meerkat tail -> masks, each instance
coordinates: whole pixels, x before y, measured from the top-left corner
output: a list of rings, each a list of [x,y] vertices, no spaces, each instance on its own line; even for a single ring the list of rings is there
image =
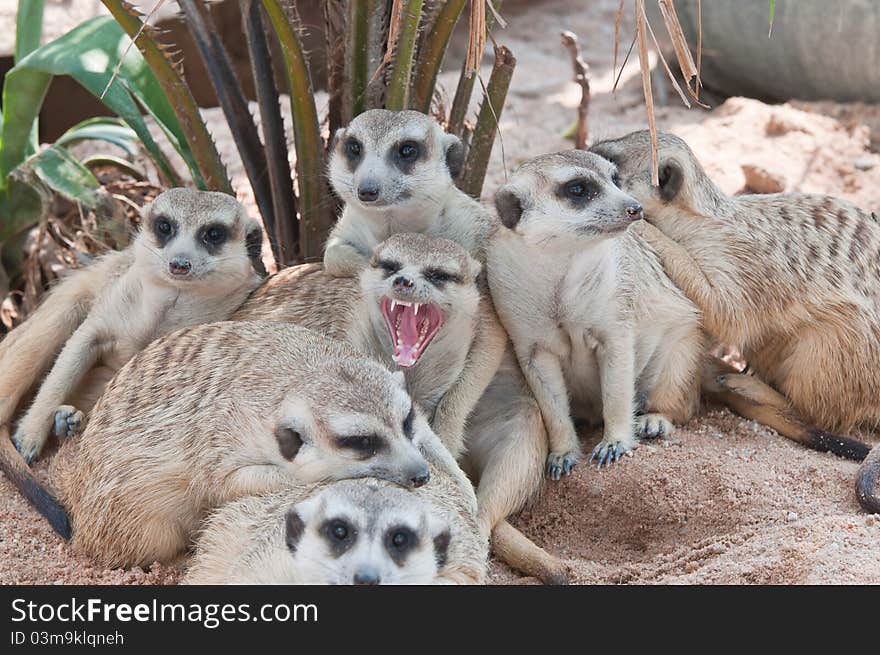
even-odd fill
[[[6,476],[16,487],[25,499],[45,517],[56,532],[65,540],[71,540],[71,529],[69,519],[66,511],[52,494],[47,491],[34,477],[31,471],[15,448],[11,440],[8,428],[4,425],[0,430],[0,468]]]
[[[498,523],[492,531],[491,540],[492,551],[497,557],[510,566],[522,572],[539,578],[546,585],[567,585],[569,581],[567,572],[563,563],[538,546],[504,519]]]
[[[866,512],[880,514],[880,494],[878,494],[878,480],[880,480],[880,445],[876,445],[864,460],[857,474],[856,490],[858,502]]]
[[[708,395],[721,401],[742,417],[754,420],[775,430],[783,436],[814,450],[832,453],[850,460],[861,461],[868,455],[870,448],[867,444],[852,438],[838,435],[806,424],[798,417],[797,413],[785,397],[755,376],[737,373],[719,375],[715,380],[720,388],[707,390]]]

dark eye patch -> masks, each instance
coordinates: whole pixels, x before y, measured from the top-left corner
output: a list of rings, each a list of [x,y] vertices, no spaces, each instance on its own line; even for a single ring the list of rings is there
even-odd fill
[[[621,180],[620,175],[618,171],[614,171],[611,178],[614,185],[620,188]]]
[[[410,552],[411,552],[419,546],[418,534],[407,526],[399,525],[391,528],[386,531],[384,540],[386,550],[391,558],[398,566],[402,566]]]
[[[390,156],[391,160],[402,172],[407,173],[411,172],[418,160],[420,160],[425,152],[425,145],[413,140],[405,140],[391,147]]]
[[[414,405],[411,405],[410,409],[408,414],[404,420],[402,426],[405,436],[411,440],[413,437],[413,426],[415,415],[415,410]]]
[[[219,224],[210,224],[200,228],[197,234],[197,241],[211,254],[215,254],[229,238],[229,230],[225,225]]]
[[[561,185],[557,191],[557,195],[566,200],[575,207],[581,207],[598,197],[601,192],[601,187],[597,182],[583,177],[579,177],[568,181]]]
[[[352,171],[356,168],[362,157],[363,146],[360,141],[353,137],[350,137],[343,142],[342,149]]]
[[[460,275],[440,268],[432,267],[424,269],[422,273],[424,278],[433,285],[437,287],[442,287],[445,283],[450,282],[461,284],[463,280]]]
[[[176,236],[178,229],[177,222],[164,215],[159,215],[152,220],[152,230],[160,246],[163,247]]]
[[[325,538],[334,557],[339,557],[351,548],[357,540],[357,530],[346,520],[342,518],[333,518],[325,521],[319,529],[320,534]]]
[[[362,435],[358,436],[353,436],[337,437],[336,444],[339,448],[353,451],[361,458],[365,459],[375,456],[384,446],[382,439],[377,435]]]
[[[386,278],[399,271],[401,267],[401,263],[391,260],[376,259],[373,263],[373,267],[383,269]]]

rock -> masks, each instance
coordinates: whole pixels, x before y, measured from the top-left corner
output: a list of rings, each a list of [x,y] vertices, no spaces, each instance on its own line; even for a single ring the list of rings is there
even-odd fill
[[[865,155],[857,158],[853,162],[853,166],[858,170],[862,171],[866,171],[870,170],[875,167],[876,163],[875,158],[869,155]]]
[[[787,521],[796,521],[799,517],[797,513],[793,511],[789,511],[786,516]]]
[[[745,177],[745,188],[751,192],[761,194],[780,193],[786,188],[786,180],[784,176],[780,174],[773,173],[760,166],[748,164],[743,164],[741,168]]]

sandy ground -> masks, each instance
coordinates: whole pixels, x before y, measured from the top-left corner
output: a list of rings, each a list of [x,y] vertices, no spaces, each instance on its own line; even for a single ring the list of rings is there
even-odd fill
[[[580,583],[880,583],[880,517],[861,514],[854,497],[855,463],[803,449],[764,428],[712,408],[665,441],[646,444],[611,468],[599,471],[581,465],[569,479],[548,484],[542,498],[514,521],[519,527],[569,564],[573,580]],[[710,111],[684,109],[670,90],[668,106],[657,108],[658,125],[687,139],[711,175],[727,193],[736,193],[745,187],[744,165],[765,168],[784,189],[836,194],[875,212],[880,208],[880,106],[821,102],[769,106],[755,100],[732,98]],[[616,0],[555,0],[541,3],[508,2],[505,14],[511,25],[495,37],[512,48],[519,61],[501,123],[502,142],[496,142],[486,186],[487,199],[517,163],[535,154],[572,147],[561,135],[573,122],[580,89],[571,82],[571,68],[557,36],[562,28],[579,33],[592,71],[591,140],[613,137],[646,126],[637,66],[632,62],[624,70],[617,93],[612,95],[612,40]],[[0,479],[0,583],[173,583],[180,573],[171,567],[155,566],[148,571],[103,571],[72,555],[5,479]],[[521,581],[516,573],[493,560],[490,579],[498,584]],[[228,163],[243,201],[252,202],[241,167],[230,155]],[[210,110],[221,149],[231,154],[230,140]],[[445,72],[440,80],[452,93],[455,75]],[[632,25],[624,20],[622,40],[628,45]],[[595,438],[584,441],[588,451]]]

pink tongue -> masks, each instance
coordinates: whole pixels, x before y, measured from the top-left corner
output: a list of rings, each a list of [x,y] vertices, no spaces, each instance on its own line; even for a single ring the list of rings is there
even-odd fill
[[[395,354],[397,355],[397,363],[402,366],[412,366],[416,361],[415,345],[419,337],[419,321],[420,317],[415,314],[412,306],[404,306],[400,316],[399,332],[400,334]],[[427,308],[422,308],[423,313]],[[423,316],[421,320],[425,320]]]

